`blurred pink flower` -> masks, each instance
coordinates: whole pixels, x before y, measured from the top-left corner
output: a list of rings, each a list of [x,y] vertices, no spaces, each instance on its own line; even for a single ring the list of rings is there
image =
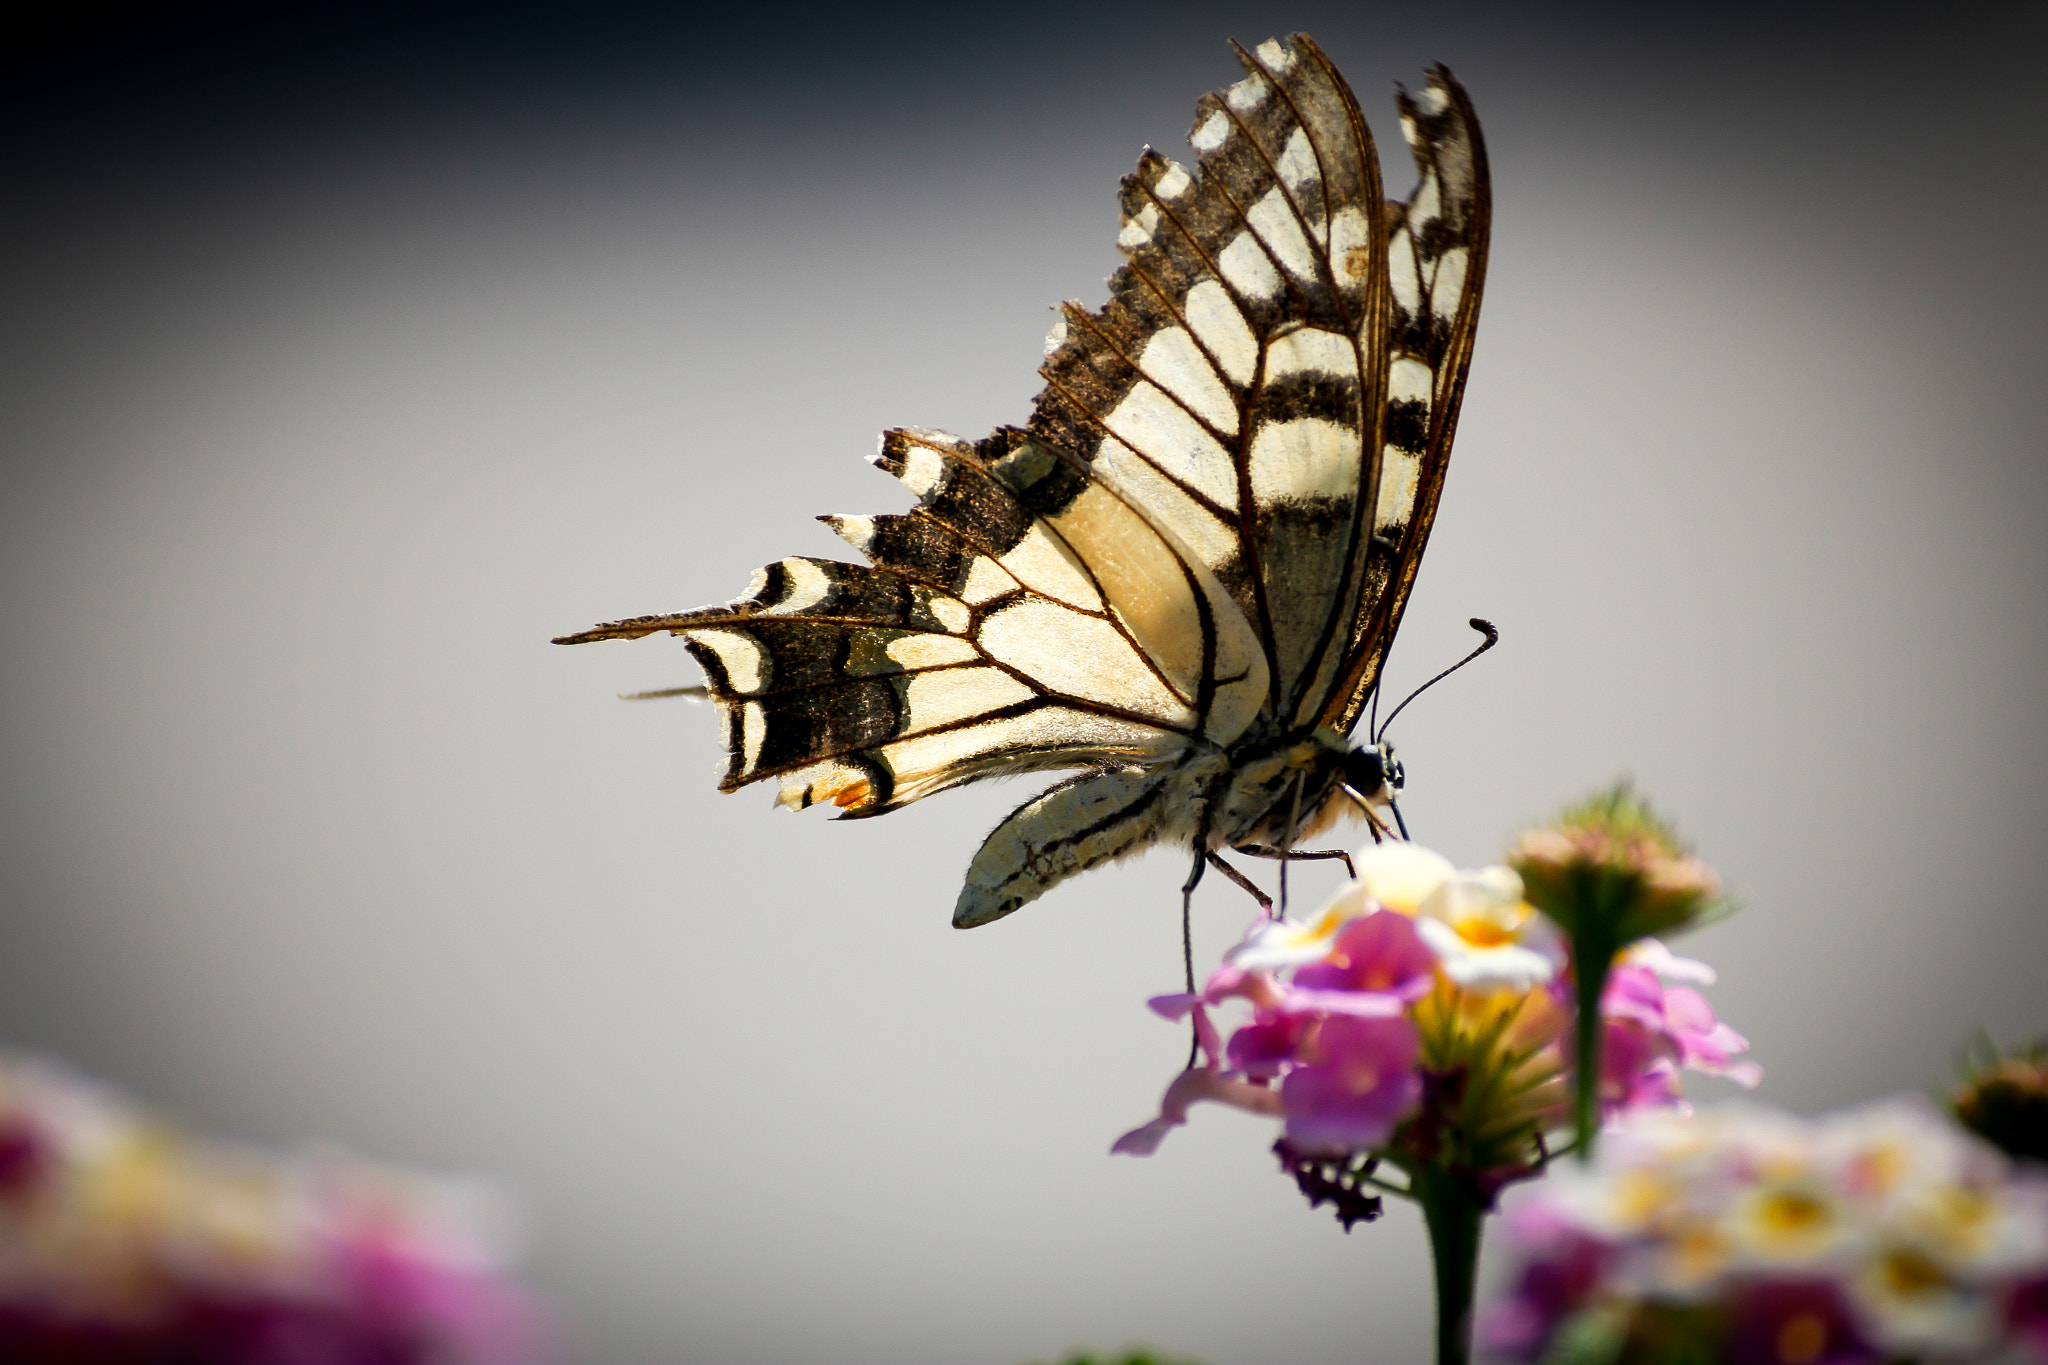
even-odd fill
[[[1420,1045],[1414,1024],[1404,1017],[1380,1019],[1335,1015],[1322,1020],[1302,1053],[1315,1059],[1288,1072],[1281,1081],[1280,1096],[1287,1140],[1298,1150],[1312,1153],[1366,1150],[1381,1145],[1422,1098],[1422,1078],[1416,1066]]]
[[[532,1300],[507,1276],[489,1198],[472,1185],[409,1175],[328,1154],[291,1158],[192,1140],[150,1121],[108,1093],[54,1067],[0,1055],[0,1361],[101,1365],[528,1365],[543,1359],[541,1318]]]
[[[2008,1162],[1919,1099],[1907,1096],[1811,1121],[1747,1105],[1728,1105],[1691,1118],[1665,1110],[1626,1117],[1608,1135],[1592,1165],[1566,1167],[1512,1201],[1506,1215],[1508,1239],[1521,1262],[1511,1294],[1487,1319],[1487,1337],[1497,1348],[1523,1360],[1544,1359],[1596,1330],[1621,1359],[1683,1359],[1723,1365],[1782,1360],[1850,1362],[2006,1359],[2013,1344],[2048,1353],[2048,1179]]]

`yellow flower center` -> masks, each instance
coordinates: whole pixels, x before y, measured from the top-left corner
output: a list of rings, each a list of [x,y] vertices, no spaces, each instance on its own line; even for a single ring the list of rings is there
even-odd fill
[[[1880,1265],[1880,1272],[1885,1287],[1902,1299],[1917,1298],[1945,1288],[1948,1282],[1941,1269],[1925,1256],[1911,1250],[1899,1249],[1886,1254]]]
[[[1491,919],[1472,917],[1460,921],[1454,926],[1461,939],[1475,947],[1484,948],[1494,948],[1512,942],[1514,937],[1512,930]]]
[[[1752,1207],[1753,1228],[1759,1247],[1771,1255],[1800,1257],[1819,1251],[1828,1241],[1834,1225],[1833,1208],[1826,1200],[1812,1192],[1797,1188],[1780,1188],[1762,1193]]]

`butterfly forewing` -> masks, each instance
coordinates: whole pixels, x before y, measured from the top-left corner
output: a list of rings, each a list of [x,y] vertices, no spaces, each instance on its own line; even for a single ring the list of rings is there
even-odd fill
[[[1120,244],[1127,258],[1100,313],[1066,306],[1063,339],[1048,361],[1032,429],[1088,461],[1102,479],[1132,492],[1226,587],[1257,632],[1272,680],[1271,712],[1291,716],[1306,697],[1319,714],[1344,658],[1359,609],[1376,467],[1374,459],[1389,304],[1377,155],[1349,89],[1312,42],[1298,37],[1291,49],[1273,41],[1240,56],[1249,74],[1230,90],[1201,100],[1190,138],[1199,158],[1192,171],[1149,151],[1123,185]]]
[[[1419,172],[1419,185],[1406,204],[1389,204],[1388,270],[1391,292],[1381,459],[1366,584],[1342,679],[1326,699],[1325,722],[1348,734],[1364,709],[1412,586],[1440,496],[1474,341],[1487,259],[1491,209],[1490,186],[1483,142],[1467,95],[1446,70],[1436,68],[1420,96],[1399,98],[1403,129]]]

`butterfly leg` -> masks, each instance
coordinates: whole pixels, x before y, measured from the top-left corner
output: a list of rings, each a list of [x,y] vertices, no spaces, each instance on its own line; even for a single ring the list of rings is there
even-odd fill
[[[1256,900],[1267,918],[1273,918],[1274,902],[1241,872],[1222,858],[1213,850],[1204,855],[1207,863],[1215,867]]]
[[[1249,856],[1287,861],[1304,861],[1337,859],[1343,861],[1349,874],[1355,879],[1357,874],[1349,854],[1342,850],[1286,850],[1264,845],[1243,844],[1234,846],[1233,851]]]
[[[1187,993],[1191,995],[1195,994],[1195,981],[1193,964],[1191,918],[1193,894],[1207,867],[1207,855],[1197,853],[1187,880],[1183,886],[1183,913],[1182,917],[1184,970]],[[1199,1029],[1191,1022],[1190,1051],[1184,1069],[1193,1070],[1199,1061],[1200,1040]]]

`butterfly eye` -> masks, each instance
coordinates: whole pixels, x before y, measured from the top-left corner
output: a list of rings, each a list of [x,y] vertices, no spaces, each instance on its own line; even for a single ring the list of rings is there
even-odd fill
[[[1398,796],[1404,788],[1405,771],[1389,742],[1382,740],[1377,747],[1377,758],[1389,793],[1394,796]]]

